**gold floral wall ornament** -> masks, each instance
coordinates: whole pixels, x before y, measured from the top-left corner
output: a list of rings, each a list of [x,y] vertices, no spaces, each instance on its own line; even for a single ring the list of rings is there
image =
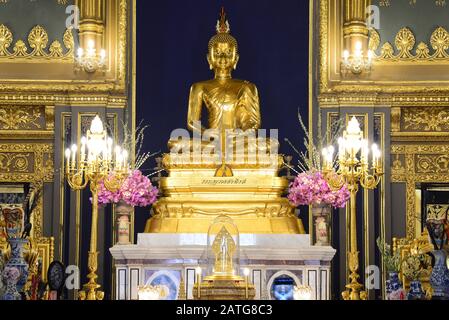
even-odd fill
[[[32,162],[32,154],[28,153],[0,153],[0,172],[4,172],[8,173],[15,172],[23,173],[30,172],[29,167],[30,159]]]
[[[412,52],[416,42],[415,36],[410,28],[404,26],[396,35],[395,39],[396,53],[391,43],[387,42],[383,44],[380,50],[380,55],[376,56],[376,61],[391,61],[396,62],[400,61],[427,62],[445,60],[449,59],[449,55],[447,51],[449,48],[449,33],[444,27],[437,27],[430,37],[430,44],[434,52],[430,53],[429,45],[421,41],[416,47],[415,53]],[[369,44],[371,50],[377,51],[381,43],[379,34],[376,29],[371,29]]]
[[[55,59],[73,61],[74,57],[74,39],[72,29],[66,29],[63,38],[64,50],[60,41],[54,40],[48,48],[49,41],[48,33],[42,26],[38,25],[32,28],[27,38],[30,51],[27,45],[23,40],[18,40],[14,45],[11,52],[11,46],[13,42],[13,35],[9,28],[5,24],[0,24],[0,61],[4,58],[10,59],[14,58],[37,59]]]
[[[43,115],[43,108],[39,106],[28,107],[8,105],[9,106],[0,106],[0,130],[40,129],[43,129],[43,124],[39,121]]]
[[[407,27],[402,28],[396,35],[395,42],[396,53],[391,43],[387,42],[382,45],[380,49],[380,55],[375,55],[376,61],[409,62],[432,62],[444,60],[448,60],[449,56],[448,52],[449,46],[449,34],[447,30],[440,26],[434,30],[430,38],[430,46],[433,50],[433,52],[430,51],[429,45],[423,42],[418,43],[413,54],[413,47],[415,49],[416,39],[411,29]],[[369,45],[371,50],[376,51],[378,50],[381,42],[380,40],[380,36],[377,30],[371,28]]]
[[[415,108],[403,108],[403,126],[405,130],[419,131],[434,132],[449,131],[449,108],[441,107],[433,107],[421,108],[417,107]]]

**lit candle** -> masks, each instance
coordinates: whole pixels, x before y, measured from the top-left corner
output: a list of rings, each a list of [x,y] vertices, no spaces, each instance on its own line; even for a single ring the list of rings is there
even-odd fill
[[[358,42],[356,42],[355,46],[355,50],[354,55],[355,57],[360,58],[362,55],[362,44],[359,40]]]
[[[113,140],[109,137],[107,140],[108,156],[107,156],[108,158],[109,163],[112,159],[112,148]]]
[[[82,58],[83,54],[84,56],[84,52],[83,48],[79,47],[81,48],[78,48],[77,52],[78,58]]]
[[[334,152],[335,150],[333,146],[329,146],[328,149],[328,160],[327,160],[329,164],[329,167],[332,167],[333,165],[333,158]]]
[[[343,55],[344,60],[347,64],[349,57],[349,52],[348,50],[344,50]]]
[[[75,168],[76,154],[77,150],[77,146],[75,144],[71,146],[73,147],[71,149],[72,153],[72,168]]]
[[[115,165],[118,170],[120,167],[121,150],[122,149],[118,146],[116,146],[115,151]]]
[[[370,50],[368,52],[368,63],[371,63],[373,58],[374,53],[372,52],[374,51]]]
[[[247,268],[244,269],[245,281],[245,298],[248,299],[249,297],[249,278],[250,270]]]
[[[80,161],[83,162],[85,161],[86,151],[86,144],[87,140],[86,137],[83,136],[81,139],[81,157]]]
[[[372,146],[373,160],[373,167],[377,167],[378,163],[378,160],[379,152],[377,144],[373,144]]]
[[[65,153],[66,159],[66,172],[68,172],[69,171],[70,161],[71,150],[70,149],[66,149]]]
[[[327,162],[327,148],[323,148],[322,152],[323,164],[324,169],[328,170],[327,169],[329,168],[329,164]]]
[[[95,55],[96,48],[95,50],[95,44],[94,39],[93,41],[92,39],[88,41],[87,55],[91,57]]]
[[[122,154],[123,158],[123,169],[126,170],[127,170],[128,166],[128,152],[125,150],[124,149]]]
[[[200,292],[201,286],[201,276],[202,270],[200,266],[199,265],[196,269],[197,281],[197,288],[198,298],[202,297],[201,296]]]
[[[363,139],[362,142],[362,147],[361,162],[365,164],[368,160],[368,141],[365,139]]]
[[[100,52],[100,57],[102,62],[104,62],[104,61],[106,57],[106,52],[103,48]]]

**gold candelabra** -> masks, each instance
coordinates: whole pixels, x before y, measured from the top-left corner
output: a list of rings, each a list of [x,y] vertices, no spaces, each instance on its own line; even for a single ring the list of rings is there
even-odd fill
[[[359,41],[355,43],[355,49],[351,52],[348,50],[344,50],[341,64],[343,72],[351,72],[357,75],[363,72],[370,72],[372,67],[374,54],[371,50],[368,50],[366,56],[362,49],[362,43]]]
[[[86,188],[89,183],[92,196],[92,222],[90,244],[90,249],[88,255],[88,268],[89,272],[88,276],[89,282],[83,286],[84,290],[79,293],[80,300],[102,300],[104,296],[103,292],[98,290],[101,286],[95,281],[98,277],[96,273],[98,266],[97,235],[98,221],[98,192],[99,184],[103,181],[105,188],[113,192],[118,190],[127,176],[129,168],[128,163],[128,154],[126,150],[122,150],[119,146],[116,146],[114,156],[112,151],[113,145],[113,140],[107,136],[107,132],[103,127],[103,123],[97,115],[93,120],[90,128],[87,132],[86,137],[81,138],[81,149],[75,143],[71,149],[67,149],[65,153],[66,157],[66,162],[65,171],[69,186],[74,190],[81,190]]]
[[[87,48],[83,49],[82,47],[78,48],[76,57],[75,58],[75,70],[78,71],[83,70],[90,74],[94,73],[97,71],[106,71],[106,51],[102,48],[98,54],[95,45],[95,40],[89,40],[87,44]]]
[[[366,300],[368,294],[363,289],[363,285],[358,282],[359,276],[358,272],[359,266],[359,252],[357,248],[356,202],[356,195],[359,189],[359,184],[366,189],[375,189],[379,183],[383,173],[381,161],[381,153],[376,144],[372,144],[372,165],[370,170],[368,160],[369,147],[368,149],[368,140],[363,138],[363,133],[356,118],[353,116],[342,136],[338,141],[339,147],[336,164],[337,169],[335,169],[334,162],[334,147],[330,146],[323,150],[323,172],[331,188],[336,189],[340,189],[346,184],[350,193],[350,249],[348,253],[348,265],[351,273],[349,277],[351,282],[346,285],[346,290],[342,293],[342,297],[346,300]]]

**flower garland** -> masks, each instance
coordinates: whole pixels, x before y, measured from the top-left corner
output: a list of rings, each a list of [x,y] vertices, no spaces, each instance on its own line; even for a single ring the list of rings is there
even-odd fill
[[[321,204],[321,203],[330,205],[335,208],[344,208],[350,197],[349,190],[345,184],[341,189],[335,191],[331,189],[328,183],[324,178],[321,172],[317,172],[312,173],[306,172],[300,173],[290,185],[289,190],[288,198],[291,204],[295,206],[317,204]]]

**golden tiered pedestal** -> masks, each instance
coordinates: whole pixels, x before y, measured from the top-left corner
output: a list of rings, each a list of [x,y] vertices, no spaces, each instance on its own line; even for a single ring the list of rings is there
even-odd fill
[[[289,203],[287,199],[282,197],[288,186],[288,181],[284,178],[278,177],[278,171],[282,162],[282,157],[278,157],[274,160],[275,166],[268,162],[252,164],[235,162],[229,164],[233,173],[233,177],[215,177],[217,163],[208,164],[191,162],[187,164],[175,164],[170,160],[170,155],[166,154],[163,161],[164,166],[170,174],[161,180],[161,189],[163,196],[153,207],[155,215],[147,221],[145,232],[150,233],[207,233],[211,223],[218,215],[229,215],[236,224],[240,233],[275,234],[301,234],[305,233],[301,220],[295,216],[294,209]]]

